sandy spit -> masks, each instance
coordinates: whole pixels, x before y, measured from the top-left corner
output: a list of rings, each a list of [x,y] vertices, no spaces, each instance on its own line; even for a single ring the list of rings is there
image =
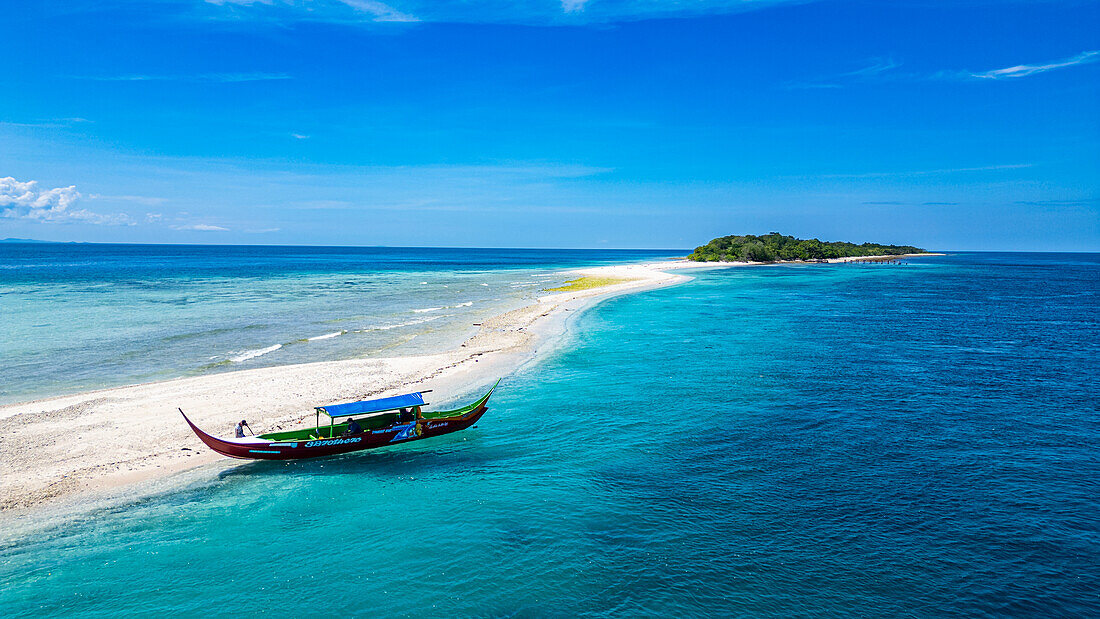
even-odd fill
[[[41,508],[127,492],[144,483],[206,465],[212,475],[241,463],[210,452],[187,427],[176,408],[182,408],[199,426],[215,434],[231,436],[234,423],[245,418],[257,433],[291,428],[315,420],[312,406],[432,388],[431,400],[443,402],[478,391],[518,367],[564,331],[566,318],[608,296],[679,283],[691,278],[667,271],[708,266],[682,260],[653,263],[580,269],[576,274],[633,280],[597,289],[549,294],[531,304],[484,321],[477,332],[458,348],[431,355],[345,360],[253,369],[107,389],[10,405],[0,407],[0,515],[17,516]]]
[[[434,390],[428,400],[442,403],[475,394],[551,347],[570,317],[610,296],[671,285],[692,279],[672,271],[753,265],[749,263],[701,263],[679,260],[574,270],[577,275],[631,280],[606,287],[544,295],[533,303],[485,321],[471,338],[457,348],[431,355],[343,360],[244,370],[135,385],[0,406],[0,516],[17,518],[75,509],[117,496],[139,497],[162,489],[166,479],[215,475],[242,462],[220,456],[207,449],[185,424],[176,408],[182,408],[195,423],[214,434],[230,436],[237,420],[244,419],[259,433],[314,423],[313,406],[419,390]]]

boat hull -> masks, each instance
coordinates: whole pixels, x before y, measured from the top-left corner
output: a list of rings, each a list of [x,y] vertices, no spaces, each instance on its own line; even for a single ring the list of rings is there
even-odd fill
[[[219,454],[234,458],[264,460],[284,460],[314,458],[341,454],[430,438],[463,430],[477,422],[486,411],[488,396],[477,407],[461,416],[418,420],[353,435],[302,441],[269,441],[258,439],[222,439],[208,434],[200,429],[184,414],[184,419],[203,443]]]

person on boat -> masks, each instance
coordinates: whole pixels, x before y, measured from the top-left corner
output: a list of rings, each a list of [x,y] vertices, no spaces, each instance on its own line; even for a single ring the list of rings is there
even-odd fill
[[[362,429],[356,420],[353,418],[349,420],[347,427],[342,435],[347,436],[362,433]]]
[[[244,428],[249,426],[245,420],[241,420],[235,427],[235,438],[243,438],[246,436],[244,432]]]
[[[410,409],[406,408],[400,408],[398,420],[400,422],[404,422],[408,421],[412,419]]]

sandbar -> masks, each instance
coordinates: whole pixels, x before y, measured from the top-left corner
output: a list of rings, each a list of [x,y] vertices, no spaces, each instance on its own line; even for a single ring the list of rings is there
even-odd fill
[[[473,394],[551,348],[556,338],[566,331],[566,320],[607,297],[681,283],[692,278],[674,271],[750,265],[754,263],[706,263],[672,260],[660,262],[595,267],[571,271],[578,276],[616,283],[597,287],[546,294],[528,305],[486,320],[458,347],[435,354],[328,361],[244,370],[119,387],[0,406],[0,515],[15,516],[49,506],[113,494],[123,487],[129,491],[139,484],[205,466],[216,472],[240,465],[241,461],[221,457],[205,448],[185,424],[177,409],[182,408],[198,425],[215,434],[230,435],[235,422],[244,418],[259,433],[313,424],[313,406],[429,389],[442,405]]]

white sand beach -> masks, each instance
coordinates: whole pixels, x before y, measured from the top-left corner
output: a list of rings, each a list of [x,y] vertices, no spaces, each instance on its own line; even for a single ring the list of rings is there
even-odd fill
[[[313,406],[431,388],[433,400],[442,402],[473,393],[513,370],[562,332],[569,314],[609,296],[678,283],[690,278],[667,271],[712,266],[685,261],[599,267],[576,271],[577,275],[630,281],[583,290],[547,294],[529,305],[486,320],[472,337],[455,349],[428,355],[344,360],[252,369],[100,390],[0,407],[0,512],[13,513],[68,498],[100,494],[219,460],[227,468],[241,464],[208,451],[184,423],[176,408],[182,408],[200,426],[215,434],[230,435],[235,422],[245,418],[257,433],[291,428],[314,420]]]
[[[235,422],[245,418],[257,433],[293,428],[314,421],[313,406],[418,390],[433,389],[432,400],[442,403],[474,394],[550,346],[570,316],[606,297],[680,283],[691,279],[675,270],[750,266],[746,263],[703,263],[679,261],[597,267],[575,271],[578,276],[600,278],[605,285],[587,289],[553,293],[538,298],[536,302],[483,322],[475,334],[457,348],[430,355],[344,360],[252,369],[100,390],[0,407],[0,513],[16,514],[38,506],[105,493],[214,462],[226,469],[241,462],[216,455],[203,445],[182,420],[176,408],[182,408],[198,425],[215,434],[230,435]]]

